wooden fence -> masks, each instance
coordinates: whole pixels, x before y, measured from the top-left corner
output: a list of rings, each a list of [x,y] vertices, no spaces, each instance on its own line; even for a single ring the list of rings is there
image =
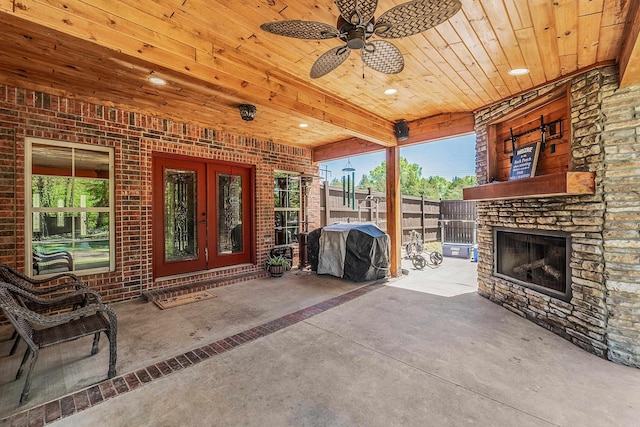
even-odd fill
[[[429,200],[421,197],[403,196],[401,205],[402,213],[402,237],[403,243],[409,241],[413,230],[417,231],[425,242],[436,241],[455,243],[475,243],[476,207],[473,201],[449,201]],[[342,187],[331,187],[322,182],[320,204],[322,226],[339,222],[372,222],[378,225],[382,230],[386,230],[386,194],[362,190],[356,190],[354,207],[344,205]]]
[[[442,200],[440,207],[440,222],[443,235],[442,242],[459,243],[476,243],[476,205],[474,201],[451,200]]]

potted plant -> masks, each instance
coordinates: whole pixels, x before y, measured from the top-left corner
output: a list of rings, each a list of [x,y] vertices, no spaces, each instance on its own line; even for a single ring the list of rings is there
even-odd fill
[[[272,277],[281,277],[285,271],[290,269],[290,263],[289,259],[281,255],[277,255],[273,256],[269,256],[267,260],[267,269],[270,273]]]

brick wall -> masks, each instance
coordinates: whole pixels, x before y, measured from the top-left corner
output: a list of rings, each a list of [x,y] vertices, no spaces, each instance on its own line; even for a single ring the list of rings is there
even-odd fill
[[[181,123],[155,116],[127,111],[104,105],[100,105],[9,86],[0,85],[0,229],[0,260],[24,271],[24,211],[24,159],[25,139],[31,137],[110,147],[115,149],[116,272],[81,277],[108,300],[119,300],[139,297],[144,290],[203,281],[263,270],[266,255],[273,245],[273,184],[274,170],[294,171],[317,175],[317,167],[312,165],[310,150],[228,133],[187,123]],[[154,282],[152,267],[152,240],[153,228],[159,226],[157,215],[153,218],[151,209],[152,203],[152,156],[154,152],[168,153],[256,165],[255,199],[256,235],[255,239],[257,263],[253,265],[196,274],[190,277]],[[319,187],[316,179],[311,190],[311,206],[319,205]],[[310,208],[310,230],[319,225],[319,211]]]
[[[570,78],[571,129],[573,136],[571,144],[573,170],[594,172],[596,188],[595,195],[489,201],[478,203],[478,230],[479,252],[478,275],[479,293],[511,311],[529,319],[599,356],[622,363],[640,367],[640,257],[637,253],[640,246],[640,197],[633,184],[640,184],[640,86],[619,90],[617,68],[605,67]],[[493,276],[493,227],[502,226],[520,229],[536,229],[562,231],[570,234],[572,243],[570,259],[572,295],[570,302],[564,302],[506,280]],[[477,151],[476,170],[479,184],[487,183],[486,164],[487,124],[568,81],[562,81],[477,112],[476,117]]]

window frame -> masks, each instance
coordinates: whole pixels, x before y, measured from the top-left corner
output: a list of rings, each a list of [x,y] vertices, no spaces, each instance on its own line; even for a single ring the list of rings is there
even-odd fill
[[[33,214],[37,212],[60,212],[73,215],[84,212],[89,213],[107,212],[109,216],[109,266],[79,270],[75,269],[70,272],[78,276],[115,271],[115,261],[116,257],[115,250],[116,227],[115,214],[115,149],[111,147],[36,138],[25,138],[25,157],[24,161],[25,167],[24,177],[25,187],[25,216],[24,220],[25,232],[25,260],[26,272],[29,277],[44,278],[60,273],[56,272],[34,275],[32,250],[33,252]],[[33,144],[106,153],[109,157],[109,207],[92,207],[82,208],[78,207],[46,208],[33,208],[32,186],[33,168]],[[75,164],[72,162],[72,179],[81,178],[75,176]]]
[[[299,240],[288,242],[290,243],[277,243],[277,235],[278,231],[296,228],[297,232],[296,236],[299,236],[302,231],[302,218],[303,200],[301,176],[300,172],[295,172],[279,170],[275,170],[274,173],[273,183],[274,195],[274,247],[293,247],[299,244]],[[292,192],[289,188],[289,182],[293,177],[298,183],[298,201],[299,205],[297,208],[283,207],[275,207],[275,200],[276,190],[279,188],[277,184],[277,179],[282,177],[277,176],[280,174],[286,175],[287,181],[287,192]],[[286,218],[288,212],[296,212],[298,219],[296,227],[286,225],[277,227],[275,225],[276,212],[284,212]]]

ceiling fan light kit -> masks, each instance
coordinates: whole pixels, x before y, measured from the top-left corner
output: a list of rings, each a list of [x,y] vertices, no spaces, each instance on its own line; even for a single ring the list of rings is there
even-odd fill
[[[335,47],[321,55],[312,66],[310,73],[311,78],[319,78],[334,70],[348,58],[352,50],[360,50],[363,62],[367,66],[377,71],[387,74],[398,74],[404,69],[404,57],[396,46],[385,40],[368,40],[374,35],[384,38],[401,38],[420,33],[447,20],[457,13],[461,7],[460,0],[414,0],[396,6],[385,12],[376,20],[374,16],[379,0],[334,0],[340,14],[335,28],[325,23],[297,20],[270,22],[262,24],[261,29],[270,33],[294,38],[316,40],[338,38],[345,43],[343,46]]]

